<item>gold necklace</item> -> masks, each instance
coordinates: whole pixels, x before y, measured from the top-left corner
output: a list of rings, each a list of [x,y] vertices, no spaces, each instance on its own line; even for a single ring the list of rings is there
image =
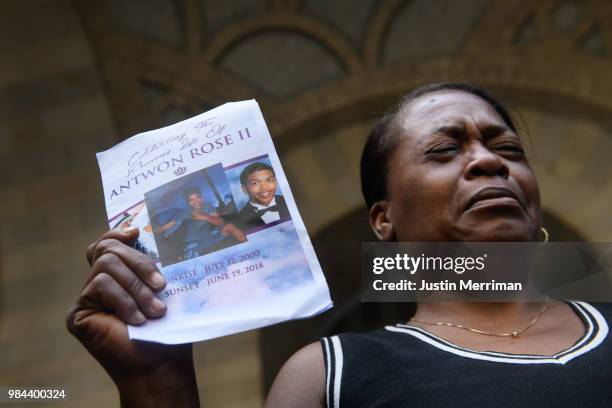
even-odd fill
[[[480,330],[464,326],[458,324],[443,322],[431,322],[414,319],[411,319],[412,322],[417,322],[430,325],[445,326],[454,327],[462,329],[479,334],[490,336],[503,337],[508,337],[517,338],[523,333],[535,324],[539,318],[545,311],[549,303],[549,297],[547,296],[544,304],[542,308],[535,316],[528,325],[521,329],[507,333],[493,333]]]

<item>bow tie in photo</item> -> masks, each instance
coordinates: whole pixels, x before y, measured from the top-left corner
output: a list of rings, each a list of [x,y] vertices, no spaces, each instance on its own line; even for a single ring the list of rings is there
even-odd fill
[[[274,205],[269,207],[261,209],[256,209],[255,212],[258,216],[262,215],[267,212],[269,211],[278,212],[279,210],[278,205]]]

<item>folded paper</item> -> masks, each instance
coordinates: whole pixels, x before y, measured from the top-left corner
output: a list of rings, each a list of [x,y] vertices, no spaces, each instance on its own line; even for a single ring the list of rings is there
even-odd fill
[[[223,336],[288,320],[316,315],[332,306],[327,285],[258,105],[254,100],[225,104],[210,111],[167,127],[139,134],[97,155],[101,172],[109,226],[113,228],[138,227],[140,233],[134,247],[152,258],[166,278],[167,286],[157,296],[168,305],[164,318],[148,320],[143,326],[129,326],[129,338],[172,344],[191,342]]]

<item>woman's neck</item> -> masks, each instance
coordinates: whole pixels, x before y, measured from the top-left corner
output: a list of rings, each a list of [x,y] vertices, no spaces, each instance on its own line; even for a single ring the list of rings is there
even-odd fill
[[[451,302],[419,303],[414,319],[436,323],[450,323],[483,330],[500,331],[511,330],[527,322],[542,309],[544,298],[539,302]]]

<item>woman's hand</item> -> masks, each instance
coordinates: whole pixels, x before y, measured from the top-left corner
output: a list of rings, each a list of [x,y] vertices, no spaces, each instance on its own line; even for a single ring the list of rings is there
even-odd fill
[[[66,319],[68,329],[102,365],[118,386],[123,406],[199,406],[193,364],[191,344],[171,346],[147,342],[129,340],[126,324],[141,325],[148,319],[159,318],[165,314],[167,307],[154,295],[165,287],[163,276],[148,257],[127,245],[138,237],[138,230],[134,228],[123,231],[108,231],[87,248],[87,258],[92,268],[78,299],[68,312]]]
[[[246,241],[246,237],[245,233],[234,225],[234,224],[229,223],[224,225],[221,231],[221,234],[225,237],[232,235],[238,242],[244,242]]]
[[[216,226],[222,226],[224,223],[223,219],[217,216],[210,215],[203,213],[195,211],[193,211],[192,214],[192,220],[199,221],[203,221],[208,222]]]

